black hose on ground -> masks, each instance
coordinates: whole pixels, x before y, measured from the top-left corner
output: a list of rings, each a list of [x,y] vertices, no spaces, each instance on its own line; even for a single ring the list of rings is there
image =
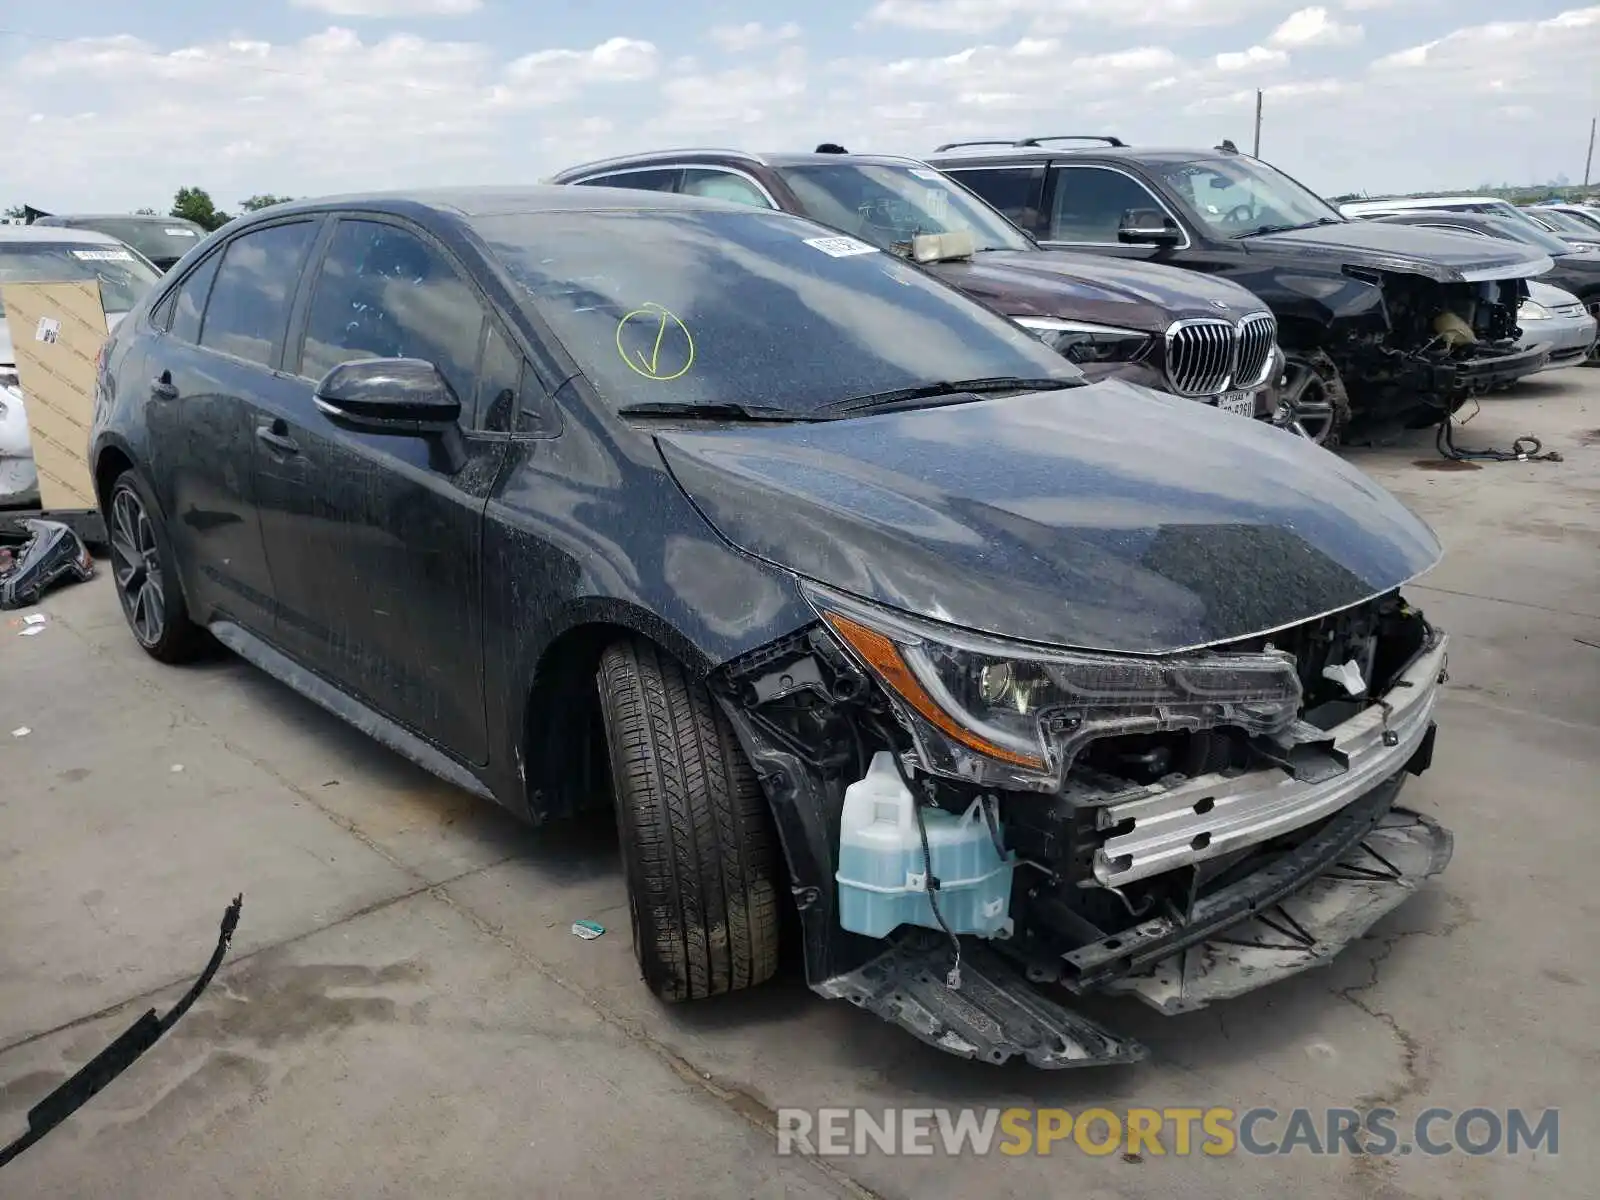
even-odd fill
[[[1466,450],[1456,447],[1453,437],[1454,416],[1447,412],[1436,429],[1436,448],[1442,457],[1456,461],[1538,461],[1563,462],[1563,455],[1555,451],[1543,451],[1541,439],[1531,435],[1515,438],[1510,451],[1494,448]]]

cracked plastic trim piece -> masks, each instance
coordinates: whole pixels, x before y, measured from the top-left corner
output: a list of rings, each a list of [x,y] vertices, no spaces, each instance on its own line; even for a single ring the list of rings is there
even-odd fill
[[[899,939],[886,951],[855,970],[826,979],[814,989],[824,996],[849,1000],[853,1004],[909,1031],[923,1042],[960,1057],[999,1064],[1019,1055],[1035,1068],[1050,1069],[1133,1063],[1147,1057],[1146,1048],[1058,1005],[1037,993],[1012,966],[986,947],[969,943],[963,946],[959,989],[951,989],[945,982],[953,961],[948,941],[917,931]]]
[[[1187,1012],[1255,990],[1330,961],[1413,893],[1425,880],[1443,871],[1453,855],[1453,836],[1429,817],[1395,807],[1333,866],[1302,889],[1211,938],[1156,964],[1147,974],[1119,978],[1104,985],[1107,992],[1131,993],[1164,1014]]]

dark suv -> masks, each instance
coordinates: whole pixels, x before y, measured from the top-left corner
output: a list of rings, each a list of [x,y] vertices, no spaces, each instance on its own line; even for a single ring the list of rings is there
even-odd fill
[[[1261,301],[1237,285],[1154,265],[1047,253],[981,199],[919,161],[897,157],[853,155],[834,147],[809,154],[753,154],[730,150],[672,150],[589,163],[559,172],[549,182],[660,191],[713,197],[799,214],[920,263],[938,278],[1031,329],[1094,378],[1112,376],[1209,403],[1241,415],[1271,417],[1269,387],[1281,365],[1273,318]]]
[[[1549,254],[1555,266],[1540,278],[1540,282],[1562,289],[1577,297],[1589,313],[1600,319],[1600,251],[1585,249],[1523,221],[1486,213],[1471,213],[1429,208],[1425,210],[1377,213],[1357,219],[1454,232],[1470,236],[1520,243]],[[1600,367],[1600,345],[1587,358],[1588,365]]]
[[[928,160],[985,198],[1047,246],[1168,264],[1235,280],[1265,301],[1276,315],[1289,364],[1279,420],[1331,417],[1333,437],[1352,414],[1419,425],[1435,422],[1475,394],[1531,374],[1544,364],[1541,348],[1518,349],[1517,311],[1526,293],[1525,279],[1551,269],[1549,257],[1536,249],[1435,231],[1350,221],[1296,180],[1227,144],[1217,149],[1148,149],[1128,146],[1116,138],[1072,136],[945,144]]]

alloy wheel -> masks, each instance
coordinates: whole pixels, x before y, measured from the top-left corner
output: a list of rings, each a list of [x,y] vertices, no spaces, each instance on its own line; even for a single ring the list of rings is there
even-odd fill
[[[1278,406],[1272,417],[1273,424],[1320,445],[1326,445],[1335,426],[1336,411],[1327,383],[1313,367],[1304,363],[1291,363],[1289,367],[1289,382],[1281,394]]]
[[[133,632],[142,645],[150,647],[160,642],[166,627],[164,580],[153,525],[140,498],[132,489],[123,486],[113,497],[110,537],[113,572],[122,608]]]

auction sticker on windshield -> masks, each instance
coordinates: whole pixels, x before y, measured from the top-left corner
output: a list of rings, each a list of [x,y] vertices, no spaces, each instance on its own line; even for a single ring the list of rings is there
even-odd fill
[[[128,251],[111,249],[112,250],[72,250],[73,256],[83,261],[132,261],[132,256]]]
[[[194,230],[182,228],[165,228],[163,232],[167,235],[172,236],[193,237],[197,236]]]
[[[805,239],[805,244],[832,257],[844,257],[877,252],[877,248],[869,244],[850,237],[840,236]]]

